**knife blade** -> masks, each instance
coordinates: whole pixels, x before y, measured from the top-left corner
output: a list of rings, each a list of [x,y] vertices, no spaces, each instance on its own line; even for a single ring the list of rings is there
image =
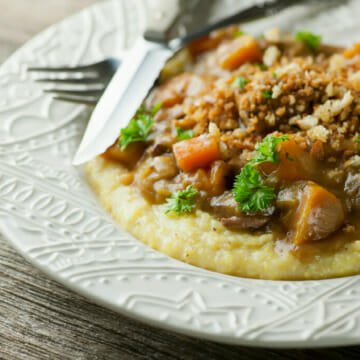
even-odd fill
[[[148,41],[141,36],[135,44],[126,54],[123,58],[122,64],[115,74],[108,87],[96,106],[87,126],[84,137],[76,154],[73,160],[73,165],[78,165],[88,161],[102,153],[118,138],[121,128],[126,127],[129,121],[133,116],[152,87],[166,61],[172,56],[174,51],[167,46],[162,44]]]

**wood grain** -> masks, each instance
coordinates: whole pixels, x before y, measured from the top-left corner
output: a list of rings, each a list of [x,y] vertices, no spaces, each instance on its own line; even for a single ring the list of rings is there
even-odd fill
[[[247,359],[251,360],[270,359],[345,359],[360,358],[360,347],[314,350],[271,350],[229,346],[190,338],[147,326],[90,303],[82,297],[73,293],[45,276],[27,262],[11,248],[0,234],[0,360],[20,360],[47,359],[51,360],[84,359],[197,359]],[[95,2],[94,0],[0,0],[0,63],[4,60],[19,46],[38,32],[53,23],[78,10]]]

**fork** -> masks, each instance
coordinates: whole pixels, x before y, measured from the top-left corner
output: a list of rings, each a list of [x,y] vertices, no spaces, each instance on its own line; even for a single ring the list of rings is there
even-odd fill
[[[116,58],[108,58],[96,63],[82,66],[72,67],[31,67],[26,70],[33,72],[62,73],[67,76],[60,78],[60,76],[35,79],[35,81],[43,83],[47,82],[64,86],[63,88],[55,87],[43,90],[45,92],[55,94],[54,99],[80,104],[95,106],[105,91],[116,70],[119,68],[121,61]],[[231,24],[253,20],[259,17],[263,17],[265,8],[271,12],[276,12],[291,5],[312,0],[268,0],[261,3],[257,3],[249,8],[238,12],[212,24],[206,26],[202,29],[186,35],[181,38],[175,39],[171,42],[176,43],[180,40],[177,46],[179,48],[195,39],[206,35],[210,32],[217,29]],[[156,31],[148,34],[144,34],[145,39],[157,42],[163,42],[165,41]],[[73,86],[90,85],[81,88]],[[332,1],[324,0],[322,2],[330,3]]]
[[[120,65],[121,61],[116,58],[107,58],[107,59],[91,64],[73,67],[31,67],[27,69],[27,71],[51,74],[52,73],[57,75],[57,77],[44,77],[35,79],[36,82],[45,83],[51,83],[60,85],[62,88],[55,87],[43,90],[44,92],[54,94],[54,99],[64,101],[92,106],[95,106],[103,93],[114,74]],[[58,77],[59,72],[67,75],[62,78]],[[86,88],[80,88],[79,85],[86,85]]]

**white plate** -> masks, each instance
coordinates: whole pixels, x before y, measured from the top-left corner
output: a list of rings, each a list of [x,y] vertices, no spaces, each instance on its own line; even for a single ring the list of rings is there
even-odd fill
[[[21,253],[36,266],[60,282],[100,304],[142,321],[186,334],[228,343],[277,347],[308,347],[351,344],[358,344],[360,335],[360,276],[321,281],[291,282],[252,280],[221,275],[190,266],[172,259],[147,247],[119,228],[97,202],[96,197],[89,188],[80,170],[71,166],[71,158],[78,144],[88,116],[84,108],[53,101],[50,96],[42,94],[40,88],[24,70],[27,65],[51,65],[89,63],[120,51],[125,46],[131,45],[145,22],[147,8],[142,1],[121,0],[103,3],[90,8],[42,33],[17,52],[0,70],[0,229]],[[360,38],[358,19],[360,1],[354,1],[348,6],[330,10],[325,14],[315,16],[302,8],[286,12],[279,23],[278,16],[247,26],[255,33],[275,24],[309,28],[324,35],[325,40],[340,43],[349,43]]]

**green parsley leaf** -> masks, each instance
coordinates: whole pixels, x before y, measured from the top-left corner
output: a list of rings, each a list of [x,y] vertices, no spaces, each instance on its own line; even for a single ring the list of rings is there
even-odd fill
[[[271,88],[269,91],[264,90],[262,93],[262,94],[266,99],[270,99],[272,98],[272,94],[273,92]]]
[[[162,102],[157,102],[154,107],[150,110],[152,116],[155,116],[156,114],[162,106]]]
[[[306,44],[310,49],[315,50],[319,47],[321,40],[321,36],[316,35],[308,31],[298,31],[296,35],[296,40],[300,41]]]
[[[254,67],[255,66],[259,68],[264,71],[266,71],[268,69],[266,65],[261,63],[256,63],[258,62],[254,63]]]
[[[232,82],[231,87],[238,87],[242,89],[243,91],[245,87],[249,81],[246,79],[240,76],[236,76],[235,80]]]
[[[276,136],[269,136],[264,139],[261,143],[256,144],[255,149],[259,152],[255,156],[250,162],[252,165],[256,165],[260,164],[264,162],[270,162],[276,164],[280,164],[280,158],[279,153],[276,149],[277,145],[282,142],[290,140],[289,136],[283,135],[278,137]]]
[[[192,129],[188,130],[186,130],[180,127],[176,127],[177,135],[179,141],[184,140],[191,139],[193,136],[193,131]]]
[[[151,110],[147,110],[143,107],[140,107],[136,113],[134,118],[130,120],[129,125],[125,128],[121,129],[119,145],[123,151],[128,144],[133,142],[140,141],[146,141],[154,121],[153,117],[161,107],[161,103],[157,103]]]
[[[189,185],[186,189],[172,194],[169,198],[166,199],[168,205],[168,209],[166,210],[165,214],[167,214],[172,211],[176,212],[178,215],[182,215],[185,212],[191,212],[193,208],[195,205],[195,201],[194,197],[196,196],[198,192],[197,190],[192,188],[192,185]]]
[[[236,31],[232,36],[234,38],[241,36],[245,34],[244,32],[239,30],[240,31]]]
[[[136,120],[134,119],[131,120],[126,128],[121,129],[121,134],[119,142],[119,145],[123,151],[128,144],[133,142],[140,141],[146,141],[150,129],[154,122],[151,116],[145,116]]]
[[[276,80],[277,76],[276,72],[275,70],[272,74],[272,75]]]
[[[258,152],[251,161],[246,164],[239,175],[237,175],[232,192],[235,200],[239,203],[238,207],[245,212],[254,212],[267,209],[271,203],[271,199],[275,198],[276,196],[273,188],[263,185],[260,173],[254,168],[258,165],[264,162],[271,162],[275,164],[280,164],[280,157],[279,153],[276,149],[276,146],[281,142],[289,140],[291,139],[287,136],[283,135],[278,137],[274,136],[269,136],[263,140],[263,142],[256,145],[255,147]]]
[[[238,207],[244,212],[255,212],[259,210],[266,209],[270,206],[271,203],[270,200],[276,197],[275,193],[273,188],[262,185],[259,172],[255,170],[253,166],[248,163],[242,170],[240,174],[236,176],[236,178],[232,192],[235,200],[239,203]]]
[[[359,143],[359,151],[360,149],[360,133],[358,133],[357,140],[358,145]]]

